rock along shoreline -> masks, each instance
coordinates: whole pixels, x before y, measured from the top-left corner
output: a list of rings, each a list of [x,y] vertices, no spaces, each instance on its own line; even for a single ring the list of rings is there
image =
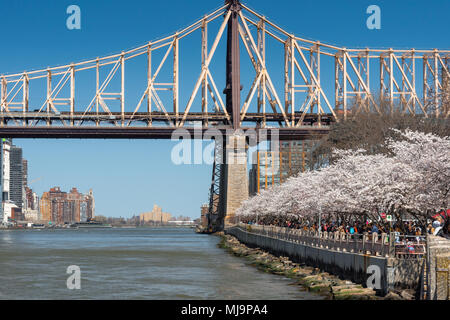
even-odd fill
[[[257,267],[261,271],[284,276],[289,278],[295,280],[297,284],[307,290],[321,295],[330,300],[410,300],[410,292],[405,292],[404,295],[391,292],[384,297],[377,296],[376,291],[370,288],[364,288],[361,284],[356,284],[346,280],[342,280],[335,276],[316,268],[293,262],[287,257],[278,257],[258,248],[249,248],[232,235],[226,235],[222,232],[214,234],[221,238],[218,246],[224,249],[228,252],[238,257],[243,257],[250,261],[253,266]]]

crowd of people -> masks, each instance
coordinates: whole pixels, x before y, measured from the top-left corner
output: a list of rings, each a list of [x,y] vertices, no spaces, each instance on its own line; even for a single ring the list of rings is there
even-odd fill
[[[241,217],[240,221],[244,223],[262,225],[275,226],[313,231],[330,232],[339,232],[351,235],[369,233],[367,234],[377,233],[377,234],[394,232],[406,236],[424,236],[428,234],[445,237],[450,239],[450,209],[446,210],[442,210],[431,218],[426,225],[416,220],[396,221],[390,223],[383,220],[376,222],[364,219],[360,217],[354,217],[347,221],[330,217],[323,217],[319,224],[318,217],[300,217],[292,216],[268,215],[253,217]]]

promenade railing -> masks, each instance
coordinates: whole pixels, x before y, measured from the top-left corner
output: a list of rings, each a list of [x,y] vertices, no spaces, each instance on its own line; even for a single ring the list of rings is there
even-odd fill
[[[321,232],[309,230],[288,228],[275,226],[254,225],[239,223],[237,226],[244,231],[269,237],[310,246],[345,252],[365,254],[367,255],[404,258],[419,258],[425,256],[426,241],[424,236],[408,236],[382,233],[382,234],[373,233],[371,234],[366,233],[362,234],[349,234],[337,231],[335,232]]]

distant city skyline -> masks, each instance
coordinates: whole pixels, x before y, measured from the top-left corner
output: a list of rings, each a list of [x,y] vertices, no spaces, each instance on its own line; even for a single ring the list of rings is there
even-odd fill
[[[63,190],[69,190],[73,187],[77,187],[82,193],[86,193],[89,189],[93,189],[96,201],[96,215],[128,218],[141,213],[151,211],[155,202],[175,216],[187,216],[195,219],[200,217],[200,206],[208,201],[208,194],[210,183],[212,166],[204,165],[186,165],[176,166],[171,163],[171,151],[176,142],[166,141],[118,140],[39,140],[13,139],[13,143],[23,148],[24,157],[28,159],[28,181],[39,179],[30,186],[40,196],[51,188],[58,186]],[[203,187],[199,189],[189,189],[189,180],[196,184],[202,183]],[[177,209],[178,201],[184,201],[189,209]],[[190,203],[193,192],[200,201],[198,205]],[[167,181],[165,176],[178,174],[178,180]],[[126,168],[134,164],[138,168],[127,175]],[[73,162],[71,168],[66,167],[65,160],[78,158]],[[83,154],[90,154],[99,161],[93,161]],[[128,159],[127,154],[137,155],[137,159]],[[125,192],[129,194],[127,199],[121,198]],[[166,192],[160,192],[162,185]],[[53,154],[51,158],[47,157],[49,153]],[[54,148],[60,152],[54,153]],[[164,158],[164,164],[159,164]],[[142,188],[135,188],[138,184]],[[92,179],[93,172],[96,178]],[[204,142],[205,145],[211,142]],[[175,197],[179,200],[174,201]]]
[[[57,224],[59,225],[67,223],[84,222],[91,220],[95,215],[95,199],[91,188],[87,194],[79,193],[77,187],[72,187],[68,193],[56,186],[46,190],[40,196],[29,186],[42,178],[40,178],[28,181],[28,172],[29,164],[28,160],[23,157],[23,149],[19,146],[15,145],[13,139],[2,138],[0,142],[0,224],[4,225],[21,224],[25,221],[29,223]]]

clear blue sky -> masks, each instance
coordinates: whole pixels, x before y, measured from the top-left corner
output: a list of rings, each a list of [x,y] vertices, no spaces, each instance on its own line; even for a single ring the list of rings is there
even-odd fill
[[[118,52],[141,45],[186,26],[221,5],[224,1],[198,0],[145,1],[139,0],[118,1],[114,0],[39,0],[0,0],[0,28],[2,32],[0,48],[0,74],[12,73],[70,63]],[[24,155],[29,161],[29,180],[44,177],[31,186],[40,195],[54,185],[67,190],[74,185],[84,192],[93,187],[96,198],[97,214],[112,216],[128,216],[149,210],[156,203],[175,215],[199,216],[200,205],[207,201],[211,175],[211,165],[176,166],[171,161],[171,151],[175,143],[170,141],[60,140],[16,140],[15,143],[24,148]],[[347,47],[418,48],[450,48],[448,37],[450,29],[449,16],[450,0],[369,0],[343,0],[339,1],[285,0],[270,1],[262,0],[246,0],[247,4],[290,32],[302,37]],[[70,31],[66,27],[66,8],[73,3],[81,7],[83,29]],[[373,3],[381,7],[382,30],[368,30],[366,26],[366,8]]]

